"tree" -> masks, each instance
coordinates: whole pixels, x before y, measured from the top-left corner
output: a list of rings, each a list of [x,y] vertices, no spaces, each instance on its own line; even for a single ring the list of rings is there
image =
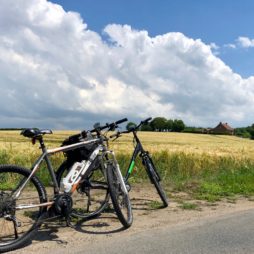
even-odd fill
[[[166,124],[166,128],[164,129],[167,129],[169,131],[173,129],[173,121],[174,120],[171,119],[167,120]]]
[[[150,124],[145,124],[147,125],[142,125],[141,127],[141,131],[153,131],[153,130]]]
[[[184,130],[185,126],[184,122],[181,120],[176,119],[173,121],[173,125],[172,130],[176,132],[180,132]]]
[[[249,132],[252,140],[253,138],[254,140],[254,123],[249,130]]]
[[[132,127],[136,127],[137,125],[136,124],[132,122],[128,122],[128,124],[126,126],[126,130],[130,130]]]
[[[239,136],[245,138],[249,138],[254,139],[254,124],[253,124],[250,126],[238,128],[235,128],[234,132],[236,136]]]
[[[167,119],[163,117],[157,117],[153,119],[150,124],[153,130],[155,131],[158,130],[156,131],[161,131],[165,129],[166,129],[167,125]]]

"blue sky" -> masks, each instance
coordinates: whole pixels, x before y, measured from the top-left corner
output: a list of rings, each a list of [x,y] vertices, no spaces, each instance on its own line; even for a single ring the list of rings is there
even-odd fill
[[[22,127],[36,126],[40,128],[69,129],[81,129],[91,127],[94,122],[107,122],[126,117],[130,120],[137,122],[144,118],[162,116],[168,119],[181,119],[189,126],[214,127],[220,122],[227,122],[233,127],[252,125],[254,121],[254,40],[254,1],[220,0],[207,1],[203,0],[188,1],[144,0],[84,0],[80,1],[60,0],[0,0],[0,127]]]
[[[88,25],[88,29],[101,33],[106,25],[113,23],[120,24],[127,24],[135,29],[148,31],[149,35],[154,36],[171,32],[180,32],[189,37],[196,39],[200,38],[204,42],[208,44],[213,43],[220,47],[218,56],[236,72],[240,74],[244,77],[254,75],[254,48],[242,48],[234,49],[224,46],[230,44],[234,44],[239,36],[242,36],[250,38],[254,38],[254,1],[250,0],[239,1],[235,0],[215,0],[211,1],[197,0],[193,1],[183,0],[174,1],[168,0],[109,0],[105,1],[101,0],[76,0],[72,1],[66,0],[53,0],[53,2],[60,4],[65,10],[78,12]]]

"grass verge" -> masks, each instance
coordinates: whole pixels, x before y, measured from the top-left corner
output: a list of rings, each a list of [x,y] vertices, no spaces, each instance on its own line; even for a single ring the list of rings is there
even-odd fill
[[[254,195],[254,161],[249,158],[241,157],[212,155],[208,154],[194,154],[182,152],[174,152],[163,151],[159,152],[155,152],[152,157],[157,168],[161,176],[163,185],[168,193],[175,192],[186,192],[193,198],[213,202],[217,201],[224,197],[232,199],[236,195],[246,196],[250,198]],[[38,157],[39,153],[24,154],[12,153],[7,150],[0,150],[0,164],[15,164],[30,168],[34,161]],[[130,178],[130,182],[136,182],[141,183],[145,181],[149,181],[146,173],[140,160],[138,160],[135,166],[132,174]],[[117,158],[124,175],[129,165],[130,153],[118,153]],[[41,169],[37,174],[42,181],[46,184],[50,184],[50,177],[46,169],[46,165],[43,164]],[[56,170],[64,159],[62,153],[51,157],[53,166]]]
[[[154,154],[153,159],[162,179],[164,186],[168,192],[186,192],[193,198],[213,202],[217,201],[224,197],[231,198],[237,195],[240,195],[250,197],[254,195],[254,160],[247,158],[241,158],[229,156],[214,156],[206,154],[193,154],[180,152],[172,153],[162,151]],[[145,171],[142,167],[142,163],[138,162],[134,171],[130,181],[137,182],[141,182],[147,179]],[[126,163],[126,155],[122,154],[119,158],[122,168],[127,168]]]

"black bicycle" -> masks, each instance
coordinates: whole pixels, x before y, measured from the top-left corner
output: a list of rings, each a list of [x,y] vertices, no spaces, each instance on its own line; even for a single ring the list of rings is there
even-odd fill
[[[135,126],[133,125],[128,128],[128,130],[124,131],[119,131],[109,137],[117,139],[118,138],[123,134],[130,133],[132,132],[133,134],[133,139],[135,144],[135,148],[130,161],[129,166],[126,172],[125,179],[127,186],[129,185],[128,180],[133,170],[135,163],[135,161],[138,155],[140,156],[142,160],[142,164],[143,164],[151,182],[155,187],[163,203],[163,207],[167,207],[168,206],[168,202],[166,194],[162,187],[160,183],[161,182],[161,178],[158,172],[148,151],[145,151],[137,135],[137,131],[139,130],[141,126],[150,123],[148,122],[152,120],[152,118],[148,118],[147,120],[141,121],[139,125]]]
[[[0,165],[0,252],[5,252],[17,249],[25,245],[39,226],[47,220],[61,217],[65,218],[67,225],[71,226],[71,217],[78,214],[79,210],[76,205],[80,204],[74,200],[75,192],[85,193],[89,185],[87,182],[89,178],[99,167],[106,180],[104,188],[110,194],[117,216],[125,228],[130,226],[133,219],[130,201],[126,186],[113,152],[108,149],[106,136],[100,135],[90,138],[85,131],[81,133],[82,137],[89,140],[81,140],[78,142],[51,149],[47,149],[42,138],[46,134],[52,134],[52,130],[26,129],[21,132],[22,135],[31,139],[33,143],[39,142],[42,153],[30,170],[14,165]],[[67,175],[64,177],[60,187],[50,161],[50,155],[61,152],[73,151],[77,149],[81,149],[86,146],[94,145],[89,155],[87,160],[76,161],[69,170]],[[36,175],[43,161],[45,161],[53,183],[53,189],[54,193],[52,198],[48,198],[45,186]],[[99,127],[94,131],[99,134],[102,129],[113,130],[117,124],[127,121],[127,119],[123,119],[114,123],[108,124],[103,127]],[[82,202],[80,207],[82,208]]]

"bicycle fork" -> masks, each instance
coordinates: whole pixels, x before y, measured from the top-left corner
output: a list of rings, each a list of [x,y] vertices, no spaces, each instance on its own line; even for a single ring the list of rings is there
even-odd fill
[[[124,180],[121,172],[120,167],[115,157],[115,155],[113,151],[106,151],[107,156],[108,155],[111,155],[113,162],[114,163],[116,172],[118,176],[118,178],[120,181],[120,182],[122,189],[126,195],[128,194],[128,190],[127,190],[125,181]]]

